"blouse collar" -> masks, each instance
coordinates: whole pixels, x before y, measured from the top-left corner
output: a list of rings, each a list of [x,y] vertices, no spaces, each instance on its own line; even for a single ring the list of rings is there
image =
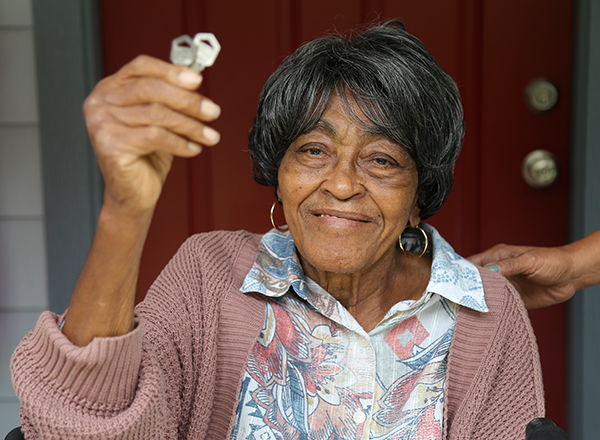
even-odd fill
[[[309,293],[308,286],[298,256],[292,236],[289,232],[282,233],[274,229],[262,237],[258,248],[253,266],[246,276],[241,288],[242,292],[257,292],[269,297],[282,297],[291,287],[300,298],[307,300]],[[430,242],[433,247],[433,259],[430,279],[425,293],[436,293],[455,303],[480,312],[488,312],[483,290],[483,284],[478,270],[474,264],[457,254],[432,226],[422,224],[423,228],[431,238]]]

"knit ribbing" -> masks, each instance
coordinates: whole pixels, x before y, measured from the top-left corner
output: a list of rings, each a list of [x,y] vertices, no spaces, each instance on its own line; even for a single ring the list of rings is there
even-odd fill
[[[255,309],[250,316],[257,318],[253,320],[240,314],[238,308],[234,314],[241,325],[227,325],[236,321],[228,317],[221,316],[223,305],[236,300],[232,296],[238,295],[236,307],[240,306],[239,301],[245,298],[239,291],[241,281],[237,271],[248,271],[252,265],[258,241],[254,236],[245,232],[234,233],[219,231],[191,237],[169,263],[151,288],[144,302],[138,307],[153,328],[152,334],[166,339],[156,340],[152,344],[169,348],[158,354],[159,361],[166,371],[171,370],[166,379],[168,388],[179,391],[171,394],[168,407],[172,413],[169,419],[177,423],[180,436],[192,438],[225,438],[229,427],[233,407],[232,401],[237,401],[237,379],[231,380],[232,375],[236,370],[240,376],[247,359],[249,341],[239,336],[248,336],[255,341],[262,326],[264,311],[257,315]],[[219,353],[226,353],[226,361],[219,361]],[[245,328],[254,321],[253,329]],[[172,364],[178,358],[178,368]],[[220,379],[224,373],[228,380]],[[203,396],[216,396],[205,400]],[[222,342],[226,348],[220,348]]]
[[[82,407],[92,409],[101,408],[109,412],[118,412],[131,403],[137,383],[137,379],[141,357],[141,341],[142,333],[139,327],[125,337],[105,338],[97,338],[85,347],[76,347],[58,330],[55,316],[46,311],[40,318],[35,328],[25,339],[15,352],[12,367],[16,387],[21,382],[33,378],[52,387],[56,393],[63,394],[70,393],[77,396],[81,403]],[[23,354],[31,350],[30,356],[33,362],[24,364],[20,362]],[[109,376],[112,381],[104,381]],[[94,403],[85,403],[86,400]]]
[[[534,418],[544,416],[544,406],[541,373],[535,338],[524,307],[517,293],[505,278],[486,270],[481,270],[489,313],[479,313],[462,307],[455,326],[461,331],[455,332],[450,350],[447,374],[447,403],[445,412],[447,439],[479,439],[498,438],[498,432],[502,432],[502,438],[524,439],[526,424]],[[481,358],[486,362],[476,362]]]
[[[47,312],[40,317],[35,328],[23,341],[14,353],[11,368],[15,388],[22,403],[23,430],[28,440],[40,438],[48,439],[105,438],[128,438],[133,423],[144,421],[144,432],[151,432],[153,436],[162,435],[162,430],[156,427],[154,420],[162,405],[158,395],[159,377],[146,367],[154,362],[151,357],[142,361],[142,329],[140,325],[128,335],[112,338],[97,338],[85,347],[77,347],[71,344],[59,330],[56,316]],[[101,420],[109,416],[112,422],[108,430]],[[151,405],[139,405],[143,401],[155,403]],[[135,392],[138,385],[141,391]]]

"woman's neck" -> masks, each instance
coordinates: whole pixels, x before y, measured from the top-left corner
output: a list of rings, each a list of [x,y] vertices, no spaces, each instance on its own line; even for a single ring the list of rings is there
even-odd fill
[[[409,259],[402,252],[395,250],[375,264],[358,273],[341,273],[329,272],[320,270],[301,258],[302,265],[306,275],[312,279],[341,303],[367,332],[371,331],[383,318],[388,311],[398,302],[406,300],[418,300],[423,294],[430,278],[431,264],[431,258]]]

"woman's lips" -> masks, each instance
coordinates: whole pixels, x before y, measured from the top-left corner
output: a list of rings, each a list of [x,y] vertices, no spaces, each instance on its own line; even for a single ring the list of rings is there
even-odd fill
[[[349,221],[360,222],[371,222],[372,218],[369,216],[361,213],[351,212],[346,212],[330,210],[316,210],[311,213],[316,217],[327,219],[327,218],[334,219]]]

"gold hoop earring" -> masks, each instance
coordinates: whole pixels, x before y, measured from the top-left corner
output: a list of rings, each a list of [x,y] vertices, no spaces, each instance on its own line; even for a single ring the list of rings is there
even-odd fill
[[[399,245],[405,256],[412,259],[420,259],[426,252],[429,245],[429,240],[425,231],[418,225],[415,227],[407,226],[398,239]],[[420,231],[420,234],[416,231]]]
[[[275,208],[278,203],[282,203],[280,199],[277,199],[273,204],[270,211],[270,217],[271,223],[274,228],[280,232],[286,232],[290,229],[289,228],[288,226],[282,227],[280,227],[275,224],[274,217],[274,212]]]

